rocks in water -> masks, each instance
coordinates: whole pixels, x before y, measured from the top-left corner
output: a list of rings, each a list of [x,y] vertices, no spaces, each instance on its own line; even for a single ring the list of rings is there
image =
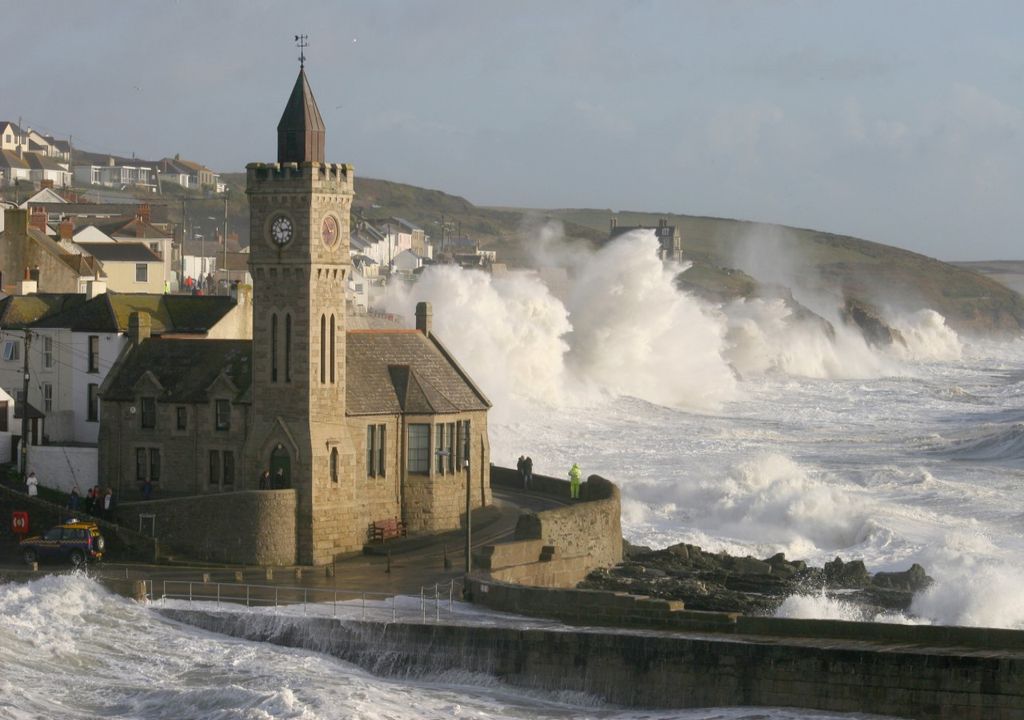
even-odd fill
[[[846,601],[862,605],[866,612],[905,611],[910,605],[914,593],[927,587],[932,581],[918,564],[903,572],[870,574],[861,560],[844,561],[838,557],[821,568],[809,567],[804,561],[789,561],[782,552],[765,559],[708,553],[697,545],[681,544],[658,550],[625,544],[627,559],[613,568],[593,571],[578,587],[616,591],[682,601],[688,609],[763,614],[773,613],[787,596],[804,592],[839,592]]]
[[[847,298],[842,313],[843,318],[848,324],[858,327],[867,342],[871,345],[878,347],[887,347],[893,344],[898,343],[905,346],[906,342],[901,333],[887,324],[882,320],[878,311],[859,300]]]

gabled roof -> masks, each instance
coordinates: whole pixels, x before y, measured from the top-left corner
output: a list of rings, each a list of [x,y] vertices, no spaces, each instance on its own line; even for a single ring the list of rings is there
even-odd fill
[[[157,255],[146,245],[140,242],[122,242],[113,243],[105,242],[86,242],[76,243],[83,251],[103,262],[161,262],[161,258]]]
[[[55,314],[35,323],[35,327],[67,328],[79,332],[127,332],[130,315],[134,312],[147,312],[151,319],[151,331],[155,336],[170,333],[205,333],[235,307],[235,301],[228,297],[220,296],[167,295],[138,293],[118,293],[110,291],[59,314]]]
[[[143,220],[136,215],[127,215],[94,222],[83,223],[83,225],[92,225],[109,236],[116,238],[162,239],[168,239],[172,237],[149,222]]]
[[[18,156],[15,152],[7,150],[0,150],[0,168],[4,167],[16,169],[21,169],[25,170],[29,169],[29,165],[22,157]]]
[[[41,320],[61,313],[82,305],[86,300],[86,295],[78,293],[40,293],[30,295],[8,296],[0,300],[0,328],[22,328]]]
[[[238,392],[237,399],[244,395],[251,381],[252,342],[248,340],[198,340],[153,338],[146,341],[129,353],[110,380],[103,393],[104,400],[134,400],[136,383],[149,372],[158,382],[162,389],[157,399],[164,402],[200,403],[209,401],[208,390],[223,373]]]
[[[31,169],[67,172],[66,168],[58,161],[53,158],[34,152],[29,152],[23,156]]]
[[[52,206],[62,206],[68,204],[66,200],[58,193],[51,188],[43,188],[21,203],[22,208],[39,205]]]
[[[486,410],[491,404],[436,340],[414,330],[352,330],[347,333],[346,358],[348,373],[346,387],[347,413],[351,415],[413,413],[449,413],[474,410]]]

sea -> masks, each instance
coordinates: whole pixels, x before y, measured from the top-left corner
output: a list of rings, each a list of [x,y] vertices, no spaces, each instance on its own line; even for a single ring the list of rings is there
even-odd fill
[[[871,572],[903,570],[918,562],[934,580],[905,613],[877,614],[820,594],[793,595],[778,609],[779,616],[1024,629],[1024,340],[959,335],[940,314],[881,288],[876,304],[904,341],[874,348],[838,314],[842,299],[794,257],[788,259],[794,298],[831,324],[794,312],[793,303],[769,298],[714,303],[677,291],[673,278],[687,266],[666,266],[656,258],[657,239],[651,233],[632,233],[598,250],[569,245],[548,227],[537,233],[533,261],[545,270],[492,274],[443,266],[430,267],[410,286],[393,285],[380,307],[412,322],[416,301],[433,303],[433,330],[493,404],[489,422],[492,462],[511,467],[521,454],[532,456],[536,473],[563,477],[573,462],[621,486],[623,532],[631,543],[659,548],[684,541],[709,550],[764,558],[778,553],[813,564],[861,559]],[[151,606],[115,597],[85,575],[71,574],[0,586],[0,718],[591,718],[715,720],[815,720],[869,717],[779,708],[715,708],[672,712],[614,708],[588,697],[526,691],[482,675],[436,676],[412,682],[381,678],[326,655],[213,635],[166,620]],[[773,252],[772,281],[788,272]]]

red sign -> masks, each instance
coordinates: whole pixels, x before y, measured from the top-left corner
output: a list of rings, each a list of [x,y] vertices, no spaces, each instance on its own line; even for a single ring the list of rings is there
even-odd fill
[[[12,519],[11,523],[12,531],[15,535],[26,535],[29,531],[29,516],[27,512],[23,511],[14,511],[12,514]]]

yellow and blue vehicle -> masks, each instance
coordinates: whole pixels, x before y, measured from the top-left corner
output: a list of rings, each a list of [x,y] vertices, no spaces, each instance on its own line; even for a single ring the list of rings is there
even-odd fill
[[[105,541],[95,522],[77,521],[73,519],[49,529],[44,535],[27,538],[21,541],[19,546],[23,559],[29,564],[44,560],[70,561],[75,566],[81,566],[90,561],[101,560],[105,549]]]

